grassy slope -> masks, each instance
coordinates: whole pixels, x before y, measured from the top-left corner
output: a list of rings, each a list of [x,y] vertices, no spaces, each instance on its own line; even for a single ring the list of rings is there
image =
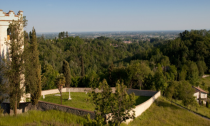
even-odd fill
[[[8,116],[0,117],[0,125],[9,126],[32,126],[30,125],[37,126],[46,126],[50,125],[55,126],[66,126],[73,125],[82,126],[88,121],[85,118],[68,113],[61,112],[59,111],[51,110],[49,111],[44,111],[46,112],[38,111],[30,111],[27,113],[21,114],[16,117],[12,116]]]
[[[72,92],[71,95],[72,100],[69,101],[68,99],[69,95],[67,91],[66,93],[62,93],[62,100],[63,98],[62,104],[68,106],[70,106],[76,108],[83,109],[87,110],[94,111],[95,106],[92,103],[89,96],[88,95],[88,94],[80,92]],[[41,98],[40,100],[43,101],[59,104],[60,104],[60,96],[55,96],[55,94],[50,94],[52,95],[45,95],[45,99]],[[134,97],[136,98],[136,105],[140,104],[149,99],[151,97],[139,96]]]
[[[205,84],[205,86],[210,87],[210,76],[205,78],[200,79],[200,82],[204,82]]]
[[[167,101],[163,98],[162,97],[158,99],[156,103],[152,104],[153,105],[140,116],[130,123],[129,122],[129,126],[167,126],[171,125],[178,126],[208,126],[210,125],[210,121],[201,117],[198,116],[186,110],[180,108],[172,104],[172,105]],[[125,125],[124,123],[123,125]]]
[[[180,105],[186,108],[191,110],[192,111],[193,111],[202,115],[210,118],[210,108],[208,108],[204,105],[200,106],[201,105],[197,105],[197,108],[196,106],[192,106],[188,107],[184,106],[181,100],[175,100],[177,101],[173,100],[173,102],[175,102]]]

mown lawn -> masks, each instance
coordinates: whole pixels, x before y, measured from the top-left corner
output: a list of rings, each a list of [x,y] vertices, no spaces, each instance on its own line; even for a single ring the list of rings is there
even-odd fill
[[[63,94],[62,92],[62,104],[68,106],[72,107],[86,110],[93,111],[95,110],[95,106],[94,105],[90,99],[90,96],[89,98],[88,94],[81,92],[71,92],[71,96],[72,100],[68,100],[69,94],[68,92],[64,92]],[[45,99],[44,100],[42,96],[40,100],[43,101],[59,104],[60,104],[60,96],[55,96],[55,94],[51,94],[49,95],[45,95]],[[138,105],[149,99],[151,97],[143,96],[135,96],[136,102],[135,106],[136,105]]]
[[[86,118],[79,116],[74,115],[69,113],[65,113],[60,111],[52,110],[48,111],[30,111],[26,113],[17,115],[16,117],[7,115],[7,116],[0,117],[0,125],[3,126],[82,126],[88,122]]]
[[[167,101],[162,97],[161,97],[156,101],[158,102],[153,103],[149,109],[145,111],[142,115],[138,117],[133,121],[128,124],[130,126],[210,126],[210,121],[194,114],[186,110],[182,109],[175,105]],[[122,124],[122,126],[125,126],[125,124]]]

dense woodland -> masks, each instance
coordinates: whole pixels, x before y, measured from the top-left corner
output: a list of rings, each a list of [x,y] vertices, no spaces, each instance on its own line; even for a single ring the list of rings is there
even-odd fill
[[[37,40],[38,43],[39,57],[42,68],[42,90],[56,88],[55,81],[56,76],[62,72],[63,61],[66,60],[69,64],[71,75],[71,87],[97,87],[100,81],[104,80],[105,78],[110,86],[115,86],[117,80],[123,81],[126,86],[130,88],[142,89],[161,90],[164,94],[167,88],[169,88],[172,83],[180,83],[176,85],[193,85],[197,86],[200,85],[199,78],[205,74],[203,73],[210,73],[210,31],[204,30],[193,30],[189,31],[185,31],[179,34],[179,37],[174,40],[167,40],[151,39],[151,41],[140,41],[129,44],[124,44],[120,39],[116,40],[102,36],[95,39],[82,39],[78,37],[68,37],[65,32],[61,32],[58,39],[51,40],[40,37]]]

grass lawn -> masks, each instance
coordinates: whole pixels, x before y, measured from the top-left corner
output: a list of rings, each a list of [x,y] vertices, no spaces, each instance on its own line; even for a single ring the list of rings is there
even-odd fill
[[[62,92],[62,104],[68,106],[76,108],[83,109],[91,111],[94,111],[95,106],[94,105],[91,101],[89,96],[88,95],[88,94],[81,92],[71,92],[71,96],[72,100],[68,100],[69,94],[68,92],[64,92],[63,94]],[[43,101],[59,104],[60,104],[60,96],[55,96],[55,94],[51,94],[49,95],[45,95],[45,99],[44,100],[42,96],[40,100]],[[136,96],[135,99],[136,99],[136,103],[135,105],[141,104],[142,103],[150,98],[151,97],[143,96]]]
[[[158,100],[157,98],[157,102],[153,103],[149,109],[145,111],[142,115],[138,117],[133,121],[128,124],[130,126],[210,126],[210,121],[194,114],[186,110],[182,109],[177,106],[173,104],[171,104],[162,97],[161,96]],[[125,124],[122,124],[122,126],[125,126]]]
[[[191,110],[192,111],[193,111],[202,115],[210,118],[210,108],[208,108],[204,105],[202,106],[198,105],[197,107],[195,106],[188,107],[184,106],[181,100],[175,100],[177,101],[173,100],[173,102],[175,102],[180,105],[186,108]]]
[[[11,116],[7,115],[7,116],[0,117],[0,125],[7,126],[82,126],[87,123],[87,119],[83,117],[74,115],[69,113],[65,113],[60,111],[52,110],[48,111],[30,111],[26,113],[15,116]]]

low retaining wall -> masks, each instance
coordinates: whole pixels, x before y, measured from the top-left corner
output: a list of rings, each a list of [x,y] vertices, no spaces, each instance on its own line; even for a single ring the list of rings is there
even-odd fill
[[[20,114],[26,112],[30,110],[38,110],[42,111],[53,110],[57,110],[65,112],[74,114],[80,116],[84,116],[90,114],[90,118],[93,119],[95,118],[95,113],[91,111],[85,110],[80,109],[67,106],[63,105],[57,104],[41,101],[40,100],[36,106],[32,105],[32,103],[30,102],[20,103],[18,108],[17,110],[17,114]],[[4,114],[8,114],[12,115],[14,114],[13,109],[10,108],[10,103],[2,103],[1,105],[4,110]]]
[[[87,92],[92,91],[92,88],[77,88],[71,87],[71,88],[64,88],[63,87],[62,92],[69,92],[69,89],[70,89],[70,92]],[[41,95],[46,95],[51,94],[60,93],[58,89],[53,89],[49,90],[45,90],[41,91]],[[115,87],[113,87],[111,88],[113,93],[115,92]],[[102,92],[100,90],[96,88],[96,92]]]
[[[50,110],[58,110],[74,114],[81,116],[86,116],[84,115],[90,114],[90,118],[93,119],[95,118],[95,113],[91,111],[84,110],[71,107],[57,104],[41,101],[40,100],[36,106],[33,106],[30,102],[20,103],[20,105],[18,109],[18,113],[21,113],[26,112],[29,110],[34,110],[34,109],[43,111]],[[156,92],[157,91],[144,90],[132,89],[128,89],[128,94],[133,93],[138,96],[151,96],[151,98],[141,104],[136,106],[134,110],[135,112],[135,117],[139,116],[150,107],[155,100],[161,95],[160,91]],[[13,114],[13,110],[10,109],[10,104],[8,103],[2,103],[1,106],[4,110],[4,113]],[[92,90],[91,88],[70,88],[70,92],[88,92]],[[51,90],[45,90],[41,92],[41,95],[45,95],[59,93],[58,89],[53,89]],[[63,87],[62,92],[69,92],[69,88],[64,88]],[[127,119],[126,122],[127,123],[133,120],[131,119]],[[115,92],[115,88],[112,88],[112,92],[114,93]],[[96,91],[99,92],[101,91],[97,89]]]
[[[65,112],[74,114],[80,116],[84,116],[90,114],[90,118],[93,119],[95,118],[95,113],[91,111],[85,110],[80,109],[67,106],[63,105],[56,104],[47,102],[39,101],[38,106],[38,110],[44,111],[49,110],[57,110]]]
[[[137,105],[134,110],[135,112],[135,117],[136,117],[140,116],[143,112],[147,110],[158,97],[161,96],[161,92],[160,91],[156,92],[153,91],[149,92],[138,90],[140,91],[135,91],[133,90],[135,90],[136,89],[132,89],[129,91],[133,91],[135,92],[134,93],[136,94],[134,95],[143,96],[152,96],[151,98],[141,104]],[[126,119],[126,123],[130,123],[128,122],[132,121],[132,119],[128,119],[127,121]]]

